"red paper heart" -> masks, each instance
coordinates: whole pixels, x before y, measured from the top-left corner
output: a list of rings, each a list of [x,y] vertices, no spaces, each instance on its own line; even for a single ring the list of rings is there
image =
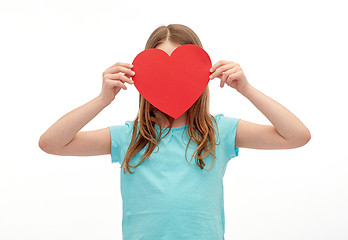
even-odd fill
[[[143,97],[158,109],[176,119],[188,110],[202,94],[209,82],[210,69],[212,65],[210,58],[203,48],[192,44],[187,44],[177,47],[170,56],[164,50],[152,48],[147,49],[139,53],[132,62],[135,74],[132,78],[135,86]]]

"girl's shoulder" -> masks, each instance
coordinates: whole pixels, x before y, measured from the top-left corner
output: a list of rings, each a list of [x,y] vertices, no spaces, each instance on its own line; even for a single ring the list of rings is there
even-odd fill
[[[215,133],[217,137],[217,143],[221,143],[222,141],[222,146],[224,149],[224,153],[225,151],[228,160],[236,156],[238,156],[238,152],[239,152],[238,148],[235,148],[235,143],[237,127],[238,123],[240,119],[235,117],[228,117],[221,113],[219,113],[214,116],[217,126],[217,130]]]
[[[125,137],[131,135],[133,129],[134,121],[127,121],[122,125],[115,125],[109,126],[110,131],[111,135],[112,138],[117,136],[123,136]]]
[[[237,124],[240,119],[240,118],[233,117],[227,116],[223,115],[225,114],[219,113],[214,116],[213,116],[216,121],[218,125],[224,125],[229,124],[227,125],[233,124],[233,125]]]
[[[238,123],[240,119],[240,118],[225,116],[224,114],[220,113],[219,113],[214,116],[213,116],[216,122],[216,127],[220,135],[224,136],[225,135],[235,134]],[[214,125],[215,127],[215,123],[213,123]]]
[[[224,117],[224,114],[220,113],[217,114],[213,116],[216,121],[217,121]]]

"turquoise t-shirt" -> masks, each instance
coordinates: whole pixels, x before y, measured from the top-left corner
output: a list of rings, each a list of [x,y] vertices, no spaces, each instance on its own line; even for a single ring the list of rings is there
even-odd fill
[[[133,174],[123,172],[123,166],[121,170],[120,180],[123,205],[123,213],[122,228],[123,240],[176,240],[180,239],[189,240],[223,240],[225,231],[223,184],[223,178],[228,161],[232,158],[238,156],[239,149],[235,147],[236,130],[239,119],[226,117],[222,114],[217,114],[215,118],[218,125],[220,141],[218,139],[218,132],[215,132],[218,145],[216,145],[216,157],[214,165],[210,170],[204,170],[211,166],[212,160],[210,155],[204,159],[206,166],[202,170],[195,162],[194,157],[190,163],[192,154],[197,145],[192,142],[187,151],[187,162],[185,158],[185,150],[189,139],[185,126],[172,128],[169,134],[159,142],[158,146],[149,157],[134,169],[130,168]],[[112,163],[122,163],[131,140],[133,127],[133,121],[127,121],[125,125],[109,126],[111,137],[111,155]],[[134,156],[130,162],[132,166],[140,162],[141,157],[145,150],[144,148]],[[159,126],[155,125],[155,129],[159,130]],[[167,133],[168,129],[163,132]]]

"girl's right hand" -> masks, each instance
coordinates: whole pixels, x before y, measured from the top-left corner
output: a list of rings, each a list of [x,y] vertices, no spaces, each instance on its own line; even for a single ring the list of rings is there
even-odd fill
[[[135,75],[135,72],[130,69],[134,66],[133,65],[126,63],[117,62],[117,63],[113,65],[107,69],[103,72],[103,77],[102,90],[99,96],[107,103],[105,104],[110,104],[115,98],[116,94],[120,91],[121,88],[125,90],[127,89],[127,88],[124,83],[126,82],[130,84],[131,84],[135,83],[130,78],[130,77]]]

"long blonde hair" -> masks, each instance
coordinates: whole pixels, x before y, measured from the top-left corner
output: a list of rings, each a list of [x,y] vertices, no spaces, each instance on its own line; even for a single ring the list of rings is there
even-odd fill
[[[139,94],[139,111],[134,121],[132,138],[121,167],[124,166],[124,174],[126,169],[131,175],[130,167],[135,168],[140,165],[143,161],[149,157],[158,144],[160,140],[166,136],[171,130],[174,119],[170,116],[157,109]],[[213,156],[213,162],[209,169],[211,169],[215,161],[215,145],[216,145],[213,121],[216,123],[215,119],[209,112],[209,87],[207,86],[203,93],[191,107],[187,111],[187,118],[186,125],[188,126],[187,131],[189,137],[189,141],[186,148],[185,155],[187,161],[186,152],[191,141],[195,142],[197,146],[190,160],[194,157],[197,165],[203,170],[206,163],[202,160],[210,154]],[[154,30],[150,36],[144,49],[155,48],[158,44],[169,40],[180,45],[189,44],[194,44],[203,48],[202,44],[195,32],[187,26],[179,24],[171,24],[167,26],[161,26]],[[158,119],[155,114],[160,114],[162,119],[166,119],[169,123],[169,130],[165,135],[161,137],[162,133],[162,127],[160,127],[160,131],[157,136],[155,129],[155,124],[160,126]],[[130,166],[129,163],[133,156],[143,149],[147,145],[146,150],[140,162],[134,166]],[[139,126],[139,132],[137,131]]]

